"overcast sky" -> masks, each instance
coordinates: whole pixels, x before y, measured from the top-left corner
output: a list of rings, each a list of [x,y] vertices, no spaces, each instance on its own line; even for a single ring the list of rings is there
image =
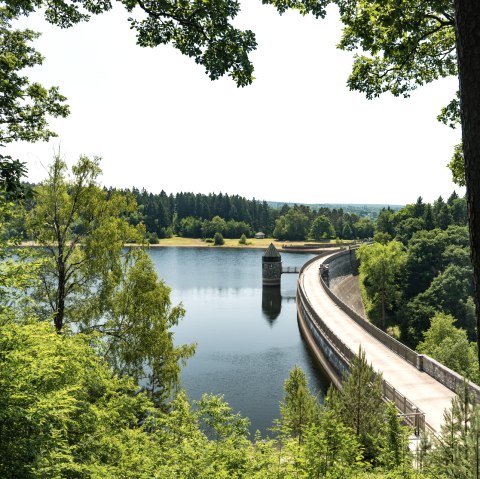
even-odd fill
[[[47,143],[13,145],[10,151],[28,163],[30,181],[41,181],[56,149],[60,147],[62,155],[70,165],[82,154],[102,156],[102,183],[108,186],[145,188],[150,191],[173,193],[183,191],[237,194],[250,198],[303,203],[361,203],[403,204],[414,202],[419,195],[428,201],[447,196],[456,188],[446,167],[461,133],[438,123],[435,117],[454,95],[457,88],[457,79],[446,79],[419,89],[409,99],[395,98],[388,94],[369,102],[362,94],[348,91],[346,82],[352,63],[352,54],[336,50],[341,28],[335,9],[331,9],[326,20],[317,20],[291,12],[282,16],[258,0],[245,0],[235,24],[256,32],[258,47],[252,56],[256,79],[251,87],[239,88],[227,77],[211,82],[202,67],[169,46],[146,49],[138,48],[121,7],[67,30],[49,26],[38,16],[28,18],[28,26],[44,33],[37,43],[37,48],[45,57],[44,64],[28,74],[46,86],[57,85],[67,97],[72,113],[67,119],[53,120],[50,125],[60,136]]]

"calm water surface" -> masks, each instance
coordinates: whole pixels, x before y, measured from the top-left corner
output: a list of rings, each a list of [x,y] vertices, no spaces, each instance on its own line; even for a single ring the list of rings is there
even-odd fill
[[[274,419],[279,417],[279,403],[283,398],[283,383],[294,365],[299,365],[308,375],[310,387],[322,398],[329,383],[323,373],[315,367],[300,335],[296,321],[295,296],[297,274],[283,274],[281,290],[273,288],[262,289],[261,276],[261,258],[264,251],[252,250],[173,248],[151,249],[150,254],[159,275],[172,289],[172,304],[182,302],[187,311],[184,319],[175,330],[175,340],[176,344],[197,342],[197,350],[195,356],[189,360],[182,372],[182,382],[191,399],[199,399],[203,393],[224,394],[225,399],[235,410],[250,418],[252,432],[258,429],[266,434]],[[283,266],[302,266],[312,255],[282,253]]]

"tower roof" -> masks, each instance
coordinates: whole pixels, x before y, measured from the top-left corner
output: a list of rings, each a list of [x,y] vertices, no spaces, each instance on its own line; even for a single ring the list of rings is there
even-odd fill
[[[278,251],[273,244],[274,243],[270,243],[269,247],[268,247],[263,256],[272,258],[281,257],[280,253]]]

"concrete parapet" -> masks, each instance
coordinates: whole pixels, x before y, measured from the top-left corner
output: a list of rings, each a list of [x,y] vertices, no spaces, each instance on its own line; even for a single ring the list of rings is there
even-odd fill
[[[297,317],[301,333],[305,339],[310,350],[319,364],[328,375],[336,387],[340,389],[343,377],[349,370],[350,364],[355,354],[339,337],[334,334],[312,307],[304,291],[302,273],[305,267],[319,258],[314,258],[305,264],[301,270],[297,287]],[[385,399],[392,401],[407,421],[415,428],[416,433],[425,428],[425,414],[390,384],[382,378],[382,386]],[[322,279],[320,280],[324,288],[328,291]]]
[[[391,350],[421,371],[423,371],[449,389],[454,392],[458,392],[459,388],[463,386],[465,379],[460,375],[428,356],[419,354],[383,331],[359,315],[347,305],[331,291],[332,279],[332,272],[334,277],[343,276],[348,269],[348,264],[352,264],[351,250],[339,252],[326,258],[323,262],[329,266],[330,287],[327,286],[323,280],[321,280],[322,286],[333,301],[344,311],[358,324],[370,334]],[[480,402],[480,386],[468,381],[467,382],[470,393],[474,394],[478,402]],[[334,264],[339,262],[338,267]]]

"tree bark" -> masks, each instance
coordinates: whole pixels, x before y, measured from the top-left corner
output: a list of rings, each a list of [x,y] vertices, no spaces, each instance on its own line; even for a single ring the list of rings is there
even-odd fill
[[[65,309],[65,286],[66,282],[65,277],[65,266],[62,262],[58,268],[58,289],[57,306],[57,310],[55,313],[54,322],[57,333],[61,333],[63,328],[64,323]]]
[[[61,333],[64,325],[65,307],[66,285],[66,267],[65,262],[63,256],[63,245],[59,240],[58,245],[58,256],[56,260],[57,264],[58,283],[57,296],[57,308],[55,312],[54,321],[55,326],[57,333]]]
[[[480,0],[454,0],[456,19],[456,41],[459,75],[462,134],[468,209],[468,217],[470,233],[471,258],[474,272],[474,296],[476,311],[478,356],[480,364]]]

